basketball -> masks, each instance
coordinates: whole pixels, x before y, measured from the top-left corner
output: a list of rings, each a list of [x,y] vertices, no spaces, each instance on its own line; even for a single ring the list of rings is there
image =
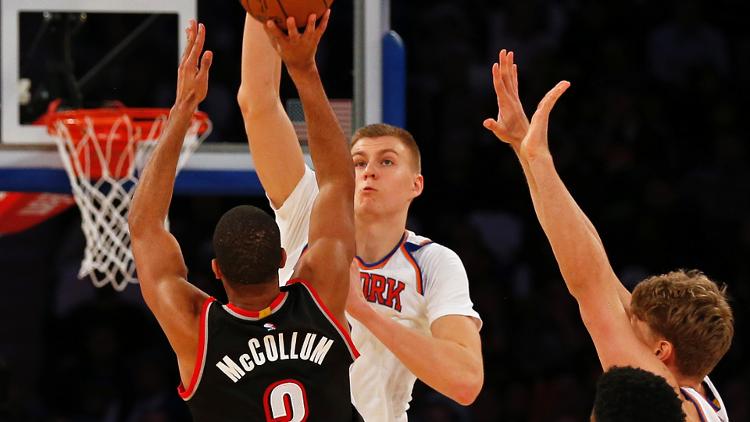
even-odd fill
[[[260,0],[240,0],[245,10],[256,19],[264,23],[270,19],[274,20],[277,25],[282,29],[286,29],[286,19],[294,16],[297,27],[301,28],[305,26],[308,18],[313,12],[319,19],[323,14],[332,4],[334,0],[278,0],[274,1]]]

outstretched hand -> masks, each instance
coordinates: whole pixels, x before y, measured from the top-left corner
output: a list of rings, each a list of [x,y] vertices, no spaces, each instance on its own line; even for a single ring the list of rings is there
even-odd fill
[[[209,71],[213,58],[213,54],[210,50],[203,53],[203,48],[205,40],[205,26],[191,19],[190,25],[186,30],[188,40],[186,49],[183,53],[178,70],[178,76],[175,105],[183,106],[192,112],[205,98],[207,94]]]
[[[519,151],[520,145],[529,128],[529,121],[525,114],[519,97],[518,86],[517,67],[514,63],[514,53],[502,49],[499,54],[499,61],[493,64],[492,71],[493,83],[499,109],[497,119],[486,119],[483,123],[484,127],[493,132],[498,139],[511,145],[515,151]]]
[[[550,154],[548,146],[548,128],[549,116],[556,102],[568,88],[571,82],[565,81],[561,81],[552,89],[546,94],[539,104],[533,116],[527,133],[520,144],[519,154],[522,159],[529,160],[541,156]]]
[[[273,20],[267,21],[265,27],[266,32],[289,71],[300,70],[307,70],[315,67],[315,56],[319,42],[327,27],[330,15],[330,8],[322,16],[319,26],[316,26],[317,15],[311,14],[308,18],[307,24],[301,34],[298,29],[294,17],[287,18],[288,35],[285,34],[276,24]]]

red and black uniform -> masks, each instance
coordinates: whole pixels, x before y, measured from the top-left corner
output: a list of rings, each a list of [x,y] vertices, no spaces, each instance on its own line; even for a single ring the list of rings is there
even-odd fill
[[[349,368],[358,355],[346,331],[330,313],[309,284],[301,280],[296,280],[281,288],[281,292],[268,308],[259,312],[245,311],[231,304],[223,305],[211,298],[204,303],[201,318],[197,361],[190,384],[187,388],[179,387],[179,393],[186,401],[196,422],[209,421],[291,421],[355,421],[361,419],[351,403]]]

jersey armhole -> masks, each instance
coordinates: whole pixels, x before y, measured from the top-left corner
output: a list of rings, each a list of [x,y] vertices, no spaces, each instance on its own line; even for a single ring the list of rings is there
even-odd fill
[[[318,307],[321,312],[336,330],[344,341],[348,348],[353,360],[355,360],[359,357],[359,353],[350,337],[349,333],[333,314],[330,311],[318,295],[316,289],[305,280],[298,278],[291,279],[285,284],[288,286],[297,283],[305,287],[311,297]]]
[[[203,370],[205,365],[205,361],[207,346],[208,312],[211,304],[216,300],[212,297],[208,297],[203,303],[200,316],[199,331],[199,337],[195,364],[189,385],[185,388],[182,382],[178,385],[178,393],[183,400],[187,401],[193,396],[202,376]]]
[[[703,409],[698,400],[693,397],[691,393],[682,388],[680,388],[682,394],[684,398],[692,404],[695,408],[701,421],[702,422],[708,422],[704,413]]]

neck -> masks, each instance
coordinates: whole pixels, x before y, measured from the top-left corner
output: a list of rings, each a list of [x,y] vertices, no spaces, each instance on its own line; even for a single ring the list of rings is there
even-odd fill
[[[407,213],[406,209],[404,212],[385,217],[381,216],[363,216],[355,215],[355,222],[356,252],[359,257],[366,262],[370,263],[375,262],[383,258],[386,254],[392,250],[401,239],[405,231]]]
[[[693,389],[705,397],[706,396],[706,392],[703,386],[704,377],[691,377],[685,376],[679,373],[676,368],[669,367],[670,370],[675,377],[677,382],[680,387],[688,387]]]
[[[245,285],[230,286],[228,283],[224,283],[229,302],[234,305],[243,309],[253,311],[258,311],[267,308],[280,292],[279,288],[278,277],[274,277],[273,281],[264,283]]]

